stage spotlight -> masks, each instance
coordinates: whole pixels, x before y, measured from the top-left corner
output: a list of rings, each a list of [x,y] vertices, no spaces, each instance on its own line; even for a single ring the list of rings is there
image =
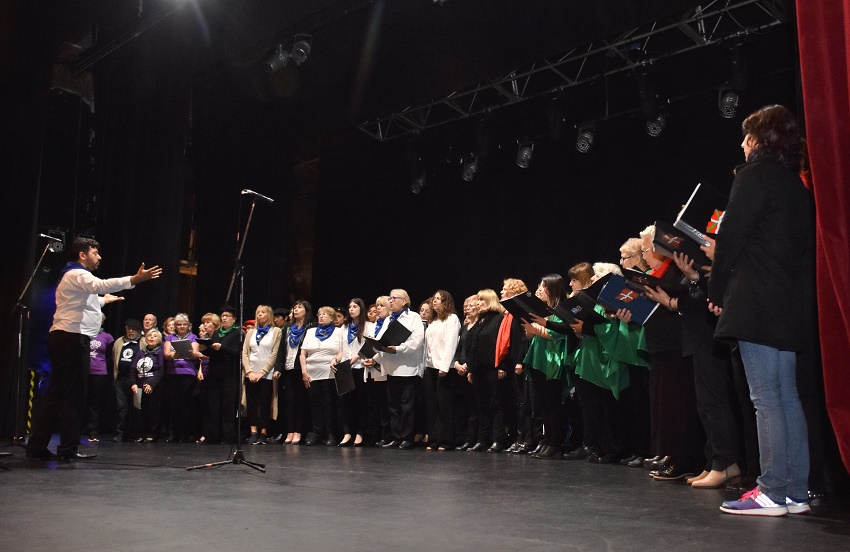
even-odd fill
[[[579,129],[576,144],[577,150],[582,153],[587,153],[593,144],[595,136],[595,128],[592,124]]]
[[[311,44],[312,36],[305,34],[297,34],[290,55],[293,60],[299,65],[306,60],[311,51]]]
[[[663,131],[666,125],[667,117],[665,113],[660,113],[653,118],[646,121],[646,130],[648,134],[652,137],[658,137]]]
[[[279,44],[273,54],[265,60],[264,65],[265,68],[268,73],[274,73],[281,69],[287,65],[290,57],[290,54],[283,49],[283,45]]]
[[[519,145],[516,160],[517,166],[521,168],[528,168],[532,159],[534,144],[533,142],[518,142]]]
[[[410,186],[410,189],[413,194],[420,194],[425,186],[426,182],[425,174],[424,172],[413,179]]]
[[[733,90],[729,90],[724,93],[721,93],[719,100],[719,110],[722,117],[729,119],[734,118],[737,113],[737,109],[739,101],[739,95]]]
[[[461,174],[464,181],[470,182],[473,180],[477,172],[478,166],[478,158],[474,156],[470,156],[463,164]]]

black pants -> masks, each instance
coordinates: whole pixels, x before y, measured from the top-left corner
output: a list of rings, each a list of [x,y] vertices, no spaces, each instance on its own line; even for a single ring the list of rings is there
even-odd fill
[[[157,385],[150,394],[142,393],[141,402],[141,410],[135,412],[135,434],[140,437],[158,438],[160,430],[161,406],[163,391],[161,386]],[[140,382],[139,387],[141,388],[144,384]]]
[[[188,438],[193,427],[192,416],[192,397],[197,379],[195,375],[181,374],[171,374],[164,377],[169,408],[169,418],[172,425],[171,430],[175,439],[184,440]]]
[[[273,392],[273,384],[272,380],[263,378],[255,382],[250,382],[246,377],[244,381],[246,396],[246,417],[249,426],[255,426],[260,430],[267,430],[271,419],[271,404]]]
[[[236,418],[239,399],[239,385],[235,375],[218,378],[208,378],[207,383],[207,406],[208,412],[207,417],[209,421],[207,431],[206,438],[212,442],[225,441],[223,442],[236,444]]]
[[[697,410],[706,435],[705,457],[707,470],[723,470],[738,461],[739,429],[734,417],[737,404],[732,377],[730,352],[727,346],[720,345],[714,346],[712,340],[696,350],[693,361]]]
[[[106,394],[112,381],[112,377],[108,374],[100,375],[88,374],[87,393],[87,431],[90,436],[96,435],[100,428],[101,411],[106,399]]]
[[[629,387],[621,391],[620,401],[621,425],[624,429],[624,452],[646,458],[651,456],[650,434],[649,379],[649,370],[645,367],[629,365]]]
[[[475,444],[478,437],[479,424],[477,403],[474,389],[472,384],[468,380],[466,375],[458,375],[456,387],[456,400],[459,404],[461,413],[456,418],[456,427],[459,434],[463,437],[464,443]]]
[[[689,469],[703,466],[704,434],[697,414],[693,366],[690,357],[682,358],[680,350],[651,354],[650,388],[652,425],[654,432],[652,440],[655,445],[654,453],[673,456],[682,468]]]
[[[310,410],[307,390],[304,385],[301,371],[297,369],[283,370],[280,382],[283,386],[284,403],[283,420],[284,433],[297,433],[304,434],[308,432],[310,425]]]
[[[337,396],[335,383],[333,379],[328,379],[324,380],[314,380],[310,382],[310,387],[308,391],[310,405],[311,419],[311,432],[316,435],[328,438],[335,438],[335,425],[337,405]]]
[[[30,452],[39,452],[46,449],[51,437],[51,425],[58,416],[60,432],[60,442],[57,448],[57,453],[70,454],[77,451],[81,435],[80,416],[86,404],[86,389],[90,360],[90,338],[84,335],[55,330],[48,335],[48,353],[52,365],[50,380],[46,392],[39,402],[34,412],[31,436],[26,447]]]
[[[535,400],[534,406],[536,415],[538,410],[542,418],[544,427],[543,444],[547,446],[561,447],[564,437],[563,425],[564,421],[562,402],[563,382],[559,379],[549,380],[541,371],[531,368],[531,374]]]
[[[369,403],[368,432],[370,439],[376,441],[389,438],[391,433],[390,417],[387,400],[388,394],[386,381],[377,381],[370,378],[366,383]]]
[[[504,426],[504,407],[502,401],[502,394],[500,389],[497,370],[495,368],[477,372],[473,374],[473,382],[478,410],[478,434],[476,442],[481,443],[499,443],[503,445],[506,438]]]
[[[395,376],[389,375],[387,379],[387,399],[391,422],[391,439],[396,440],[413,441],[415,428],[415,406],[417,385],[421,382],[419,376]]]
[[[363,368],[352,369],[355,386],[354,390],[339,397],[339,421],[340,429],[343,434],[358,435],[363,435],[368,427],[368,396],[366,387],[366,383],[363,379]]]
[[[592,383],[576,377],[576,390],[581,406],[581,413],[583,424],[583,445],[593,448],[603,454],[619,455],[622,450],[622,431],[620,409],[620,404],[610,390],[601,388]]]
[[[437,390],[439,377],[439,370],[432,367],[426,367],[421,384],[423,392],[426,424],[426,432],[429,437],[429,442],[433,443],[437,443],[437,436],[442,426],[440,419],[440,412],[438,404]]]
[[[438,445],[448,449],[461,445],[465,437],[465,410],[462,403],[462,397],[457,394],[458,383],[464,378],[451,368],[443,377],[438,376],[436,385],[437,413],[437,422],[435,432],[431,437]]]
[[[535,403],[534,388],[530,373],[531,368],[525,366],[523,373],[515,378],[517,402],[516,404],[517,414],[517,441],[533,448],[539,443],[542,438],[542,419],[540,416],[539,408],[535,408]]]

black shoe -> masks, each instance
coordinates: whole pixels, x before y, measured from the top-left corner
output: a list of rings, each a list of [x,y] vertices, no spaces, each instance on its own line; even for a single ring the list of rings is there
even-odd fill
[[[616,463],[619,457],[614,453],[601,454],[597,452],[589,456],[588,459],[591,462],[601,464],[605,464]],[[594,457],[593,461],[590,457]]]
[[[318,445],[321,441],[319,436],[314,434],[311,434],[307,436],[307,438],[302,442],[306,446],[314,446]]]
[[[284,434],[278,434],[274,436],[267,438],[266,441],[267,444],[276,444],[280,443],[284,440],[285,436]]]
[[[134,440],[133,442],[137,443],[141,443],[145,442],[145,438],[143,437],[139,437],[135,439]]]
[[[528,445],[524,444],[520,444],[513,452],[516,454],[526,454],[531,452],[530,448]]]
[[[165,440],[166,443],[180,443],[180,439],[175,436],[168,436]],[[252,434],[252,437],[256,435]],[[249,440],[249,442],[253,443]]]
[[[643,468],[651,469],[652,463],[656,462],[662,458],[662,456],[658,455],[655,456],[650,458],[645,458],[642,463]]]
[[[386,444],[390,442],[390,440],[382,439],[379,440],[374,443],[375,448],[376,447],[382,447]]]
[[[402,440],[391,440],[382,445],[382,448],[397,448],[402,444]]]
[[[461,445],[455,448],[455,450],[460,451],[465,451],[474,446],[474,444],[469,442],[466,442]]]
[[[499,442],[495,442],[485,451],[488,453],[499,453],[505,450],[505,448]]]
[[[326,446],[336,446],[337,444],[337,440],[333,435],[329,435],[323,443]]]
[[[337,443],[338,448],[339,447],[343,447],[360,446],[363,444],[358,445],[354,445],[354,440],[353,438],[349,438],[349,440],[344,442]]]
[[[665,456],[660,459],[656,461],[651,464],[651,471],[663,471],[667,469],[673,462],[673,458],[669,456]]]
[[[122,442],[123,440],[123,436],[121,433],[117,433],[112,437],[112,441],[117,442]]]
[[[25,455],[27,459],[48,461],[56,459],[57,455],[56,455],[51,452],[46,448],[42,449],[34,450],[27,449]]]
[[[249,437],[247,442],[251,445],[258,445],[259,443],[259,438],[258,433],[254,432],[252,432]]]
[[[655,480],[664,481],[674,481],[695,475],[695,471],[680,467],[675,464],[671,464],[663,470],[650,472],[652,476]]]
[[[559,457],[559,451],[557,447],[551,446],[545,446],[542,451],[536,454],[532,455],[533,458],[544,459],[553,459]]]
[[[642,457],[638,456],[636,458],[631,461],[627,463],[627,466],[632,467],[642,467],[643,465],[644,460]]]
[[[592,454],[597,454],[591,447],[582,446],[564,454],[563,457],[566,460],[578,460],[588,458]]]
[[[411,441],[404,440],[398,445],[398,449],[403,450],[407,450],[412,449],[416,447],[415,443]]]
[[[57,453],[58,459],[62,461],[81,460],[86,460],[96,458],[98,453],[90,454],[80,453],[75,451],[73,452],[65,452]]]
[[[631,462],[638,458],[636,455],[628,455],[630,456],[624,458],[619,461],[620,464],[626,466]]]
[[[477,452],[481,452],[487,450],[487,445],[482,442],[479,442],[470,448],[466,450],[468,451]]]

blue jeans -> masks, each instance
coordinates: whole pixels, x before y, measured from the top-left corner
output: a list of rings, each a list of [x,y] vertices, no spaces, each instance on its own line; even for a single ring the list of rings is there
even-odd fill
[[[796,353],[740,340],[739,347],[750,391],[750,396],[755,407],[760,455],[761,474],[757,481],[759,490],[778,504],[784,504],[787,496],[798,499],[807,497],[808,491],[809,456],[806,421],[797,392],[795,375]]]

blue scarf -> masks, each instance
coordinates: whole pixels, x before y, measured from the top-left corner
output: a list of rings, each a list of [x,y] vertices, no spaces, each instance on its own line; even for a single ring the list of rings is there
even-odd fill
[[[335,327],[332,323],[325,325],[318,325],[316,329],[316,337],[320,340],[318,341],[323,341],[327,339],[334,332]]]
[[[77,262],[68,262],[65,266],[61,271],[61,276],[68,272],[72,270],[79,269],[85,270],[90,272],[86,267],[81,264]]]
[[[290,327],[290,331],[288,341],[290,348],[294,349],[297,348],[300,341],[306,329],[306,325],[300,326],[294,325]]]
[[[376,322],[375,330],[374,335],[376,338],[379,334],[381,329],[386,318],[378,318]]]
[[[391,313],[389,319],[390,317],[390,322],[394,322],[396,320],[403,314],[409,312],[409,308],[406,308],[396,313]]]
[[[350,345],[357,337],[359,325],[355,322],[349,323],[347,339]]]
[[[259,325],[256,329],[256,341],[258,345],[265,336],[271,329],[271,325],[267,325],[269,326],[259,327]]]

